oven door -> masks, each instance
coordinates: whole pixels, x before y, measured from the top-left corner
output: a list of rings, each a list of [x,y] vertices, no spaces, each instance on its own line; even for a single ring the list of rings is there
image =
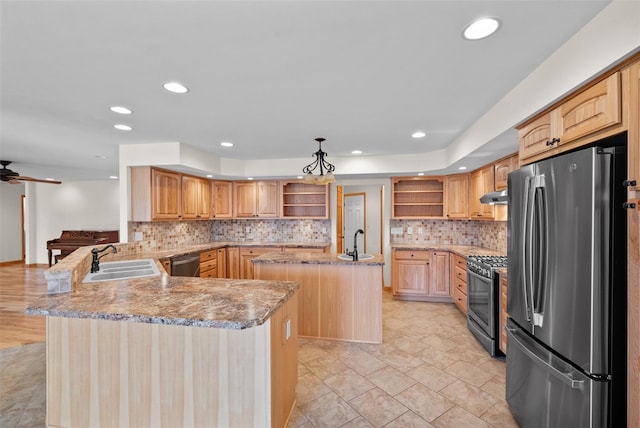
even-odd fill
[[[495,301],[493,281],[490,279],[479,275],[472,271],[468,270],[467,285],[468,313],[468,317],[474,321],[484,332],[490,339],[495,339],[495,310],[494,303]]]

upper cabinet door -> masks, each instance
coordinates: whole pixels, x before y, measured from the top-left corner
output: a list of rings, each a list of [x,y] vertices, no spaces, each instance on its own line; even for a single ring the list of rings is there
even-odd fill
[[[198,181],[196,177],[188,176],[182,176],[182,217],[185,219],[195,219],[198,215]]]
[[[279,216],[279,207],[280,203],[279,192],[279,183],[276,181],[262,181],[256,183],[256,215],[259,217],[272,217],[274,218]]]
[[[566,101],[559,108],[559,132],[560,144],[565,144],[576,139],[620,123],[622,118],[621,109],[620,74],[617,72],[592,86]]]
[[[233,218],[233,183],[229,181],[214,181],[212,184],[212,211],[211,218]]]
[[[527,158],[549,150],[553,132],[551,120],[551,112],[543,115],[519,129],[520,153],[520,158]]]
[[[501,159],[494,164],[495,182],[495,191],[506,190],[508,185],[507,181],[508,179],[508,174],[518,168],[518,155],[516,154],[505,159]]]
[[[151,169],[152,191],[152,220],[164,220],[177,219],[181,218],[181,191],[182,187],[181,178],[181,174],[162,170]]]
[[[457,175],[445,176],[445,192],[447,203],[447,211],[446,218],[461,218],[465,219],[469,217],[469,174],[455,174]]]
[[[235,197],[234,212],[234,217],[255,217],[256,213],[256,189],[255,182],[234,182],[233,185]]]

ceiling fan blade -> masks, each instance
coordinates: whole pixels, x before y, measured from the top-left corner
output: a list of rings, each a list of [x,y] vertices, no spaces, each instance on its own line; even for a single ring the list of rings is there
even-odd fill
[[[30,177],[22,176],[15,176],[11,178],[13,179],[11,180],[21,180],[26,181],[37,182],[53,184],[61,184],[61,181],[53,180],[38,179]]]

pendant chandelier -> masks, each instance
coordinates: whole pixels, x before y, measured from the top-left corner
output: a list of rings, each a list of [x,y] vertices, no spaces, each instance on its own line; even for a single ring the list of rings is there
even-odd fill
[[[305,174],[304,183],[317,184],[328,184],[336,181],[333,172],[335,169],[334,165],[325,160],[327,153],[322,150],[321,143],[326,140],[323,138],[316,138],[319,147],[318,151],[313,154],[315,161],[303,168],[303,173]],[[319,175],[314,175],[313,172],[319,168]]]

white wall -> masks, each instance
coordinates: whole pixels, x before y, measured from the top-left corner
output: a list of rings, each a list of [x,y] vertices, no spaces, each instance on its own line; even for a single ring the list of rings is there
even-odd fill
[[[0,183],[0,262],[15,261],[22,259],[22,196],[25,192],[25,188],[24,184],[16,184]]]
[[[64,182],[60,185],[40,184],[33,185],[32,191],[27,192],[29,216],[34,227],[29,231],[29,241],[33,246],[28,248],[27,263],[48,263],[46,244],[48,240],[59,237],[63,230],[119,230],[119,184],[117,180],[107,181]]]

